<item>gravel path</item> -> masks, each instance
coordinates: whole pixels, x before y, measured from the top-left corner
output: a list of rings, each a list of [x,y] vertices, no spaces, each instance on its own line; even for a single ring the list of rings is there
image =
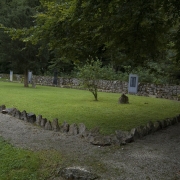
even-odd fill
[[[45,130],[39,127],[15,118],[8,115],[0,114],[0,136],[17,147],[34,150],[49,149],[55,149],[67,157],[66,161],[73,166],[80,166],[100,175],[102,180],[167,180],[180,180],[180,123],[143,138],[125,146],[112,146],[100,147],[91,145],[79,137],[68,136],[62,133]]]

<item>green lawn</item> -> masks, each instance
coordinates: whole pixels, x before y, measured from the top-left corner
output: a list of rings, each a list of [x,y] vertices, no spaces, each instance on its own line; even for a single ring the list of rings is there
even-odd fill
[[[6,142],[0,137],[0,180],[42,180],[47,179],[55,173],[56,167],[58,164],[62,165],[62,159],[63,159],[60,154],[55,151],[51,150],[52,151],[44,151],[34,152],[17,148],[14,147]]]
[[[163,120],[162,119],[175,116],[180,113],[180,102],[163,99],[159,99],[147,97],[141,97],[132,95],[128,95],[130,104],[123,105],[118,103],[118,99],[121,95],[117,93],[107,93],[99,92],[99,102],[94,101],[93,96],[89,91],[53,87],[41,86],[37,86],[37,88],[24,88],[22,84],[18,83],[0,82],[0,104],[4,104],[8,107],[15,107],[20,110],[25,110],[28,112],[32,112],[37,115],[41,114],[41,115],[51,121],[54,118],[58,118],[60,124],[66,121],[71,124],[72,123],[84,123],[88,128],[92,128],[98,126],[101,128],[101,132],[107,134],[114,133],[114,131],[118,129],[125,130],[129,130],[134,127],[141,125],[145,125],[149,121]]]

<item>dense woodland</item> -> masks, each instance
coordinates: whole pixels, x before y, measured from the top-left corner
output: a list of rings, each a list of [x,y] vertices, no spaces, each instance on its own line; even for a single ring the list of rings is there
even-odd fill
[[[10,69],[17,73],[27,75],[28,70],[32,70],[34,74],[45,75],[52,75],[54,71],[58,71],[58,75],[70,75],[74,76],[77,70],[76,66],[83,66],[90,59],[99,59],[102,63],[103,67],[110,66],[115,73],[108,79],[121,77],[122,79],[126,74],[133,73],[138,73],[147,81],[153,81],[165,83],[178,83],[180,78],[180,0],[67,0],[0,0],[0,73],[9,73]]]

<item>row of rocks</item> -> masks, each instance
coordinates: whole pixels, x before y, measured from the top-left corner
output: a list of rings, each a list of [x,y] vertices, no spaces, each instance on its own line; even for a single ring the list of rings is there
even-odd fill
[[[55,119],[51,122],[44,118],[40,115],[37,116],[33,113],[26,113],[26,111],[25,110],[21,112],[15,108],[6,108],[6,106],[5,105],[1,105],[0,108],[0,112],[4,114],[7,114],[24,121],[35,124],[42,127],[47,130],[61,131],[62,133],[66,133],[69,135],[76,135],[80,134],[82,138],[84,136],[85,138],[85,134],[88,135],[88,133],[84,124],[80,123],[78,127],[76,124],[69,125],[69,124],[65,122],[64,122],[61,127],[58,122],[58,119]],[[67,168],[63,168],[58,170],[58,175],[63,178],[69,180],[71,179],[76,180],[94,180],[99,179],[99,176],[83,168],[79,167],[69,167]],[[91,133],[95,133],[98,131],[94,129],[94,130],[91,131]]]
[[[100,134],[100,128],[98,127],[95,128],[90,130],[87,130],[86,126],[82,123],[78,124],[74,123],[70,125],[66,122],[65,122],[61,125],[60,126],[57,118],[53,119],[53,121],[50,121],[40,115],[37,116],[33,113],[27,113],[25,110],[21,112],[15,108],[8,108],[7,109],[5,105],[1,105],[3,106],[0,106],[0,112],[10,115],[14,117],[25,121],[31,123],[35,124],[45,129],[46,130],[52,130],[57,132],[66,133],[67,135],[71,135],[78,136],[85,139],[88,143],[89,142],[94,145],[103,146],[108,146],[113,144],[120,145],[125,145],[126,143],[130,143],[149,134],[153,133],[161,129],[163,129],[171,125],[173,125],[180,122],[180,115],[177,116],[173,118],[169,118],[161,121],[152,122],[148,122],[145,126],[140,126],[129,131],[116,130],[114,134],[106,136]]]
[[[60,126],[57,118],[53,119],[53,121],[52,122],[48,120],[47,119],[42,117],[42,115],[38,115],[37,117],[34,113],[27,113],[25,110],[21,112],[18,109],[14,108],[6,108],[5,104],[4,106],[3,104],[1,107],[0,105],[0,110],[3,114],[7,114],[19,119],[22,120],[27,121],[25,122],[33,123],[47,130],[59,131],[63,133],[67,133],[69,135],[74,135],[83,134],[86,130],[85,124],[81,123],[78,125],[74,123],[70,125],[69,124],[65,122]]]
[[[116,135],[109,137],[111,136],[104,136],[100,134],[100,128],[97,127],[88,131],[86,127],[83,123],[79,123],[78,125],[75,123],[71,124],[71,125],[66,122],[64,122],[61,126],[59,123],[57,118],[56,118],[51,121],[47,120],[47,119],[42,117],[42,115],[38,115],[37,117],[34,113],[27,113],[25,110],[21,112],[18,109],[14,108],[6,108],[6,106],[5,105],[1,105],[0,108],[0,112],[4,114],[7,114],[16,118],[39,126],[45,129],[46,130],[50,130],[58,132],[65,133],[68,135],[72,136],[72,135],[81,137],[92,144],[96,145],[100,145],[102,146],[114,144],[113,142],[118,141],[115,136]]]
[[[144,126],[140,126],[136,128],[134,128],[130,131],[130,135],[134,138],[132,139],[135,140],[141,138],[142,138],[142,137],[155,132],[159,130],[167,128],[169,126],[174,125],[180,122],[180,115],[177,116],[173,118],[168,118],[160,121],[152,122],[151,121],[149,122]]]

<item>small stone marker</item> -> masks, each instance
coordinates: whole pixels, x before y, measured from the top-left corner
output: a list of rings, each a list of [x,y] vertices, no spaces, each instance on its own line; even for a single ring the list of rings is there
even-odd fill
[[[129,98],[123,93],[119,99],[119,103],[122,104],[128,104],[129,102]]]

